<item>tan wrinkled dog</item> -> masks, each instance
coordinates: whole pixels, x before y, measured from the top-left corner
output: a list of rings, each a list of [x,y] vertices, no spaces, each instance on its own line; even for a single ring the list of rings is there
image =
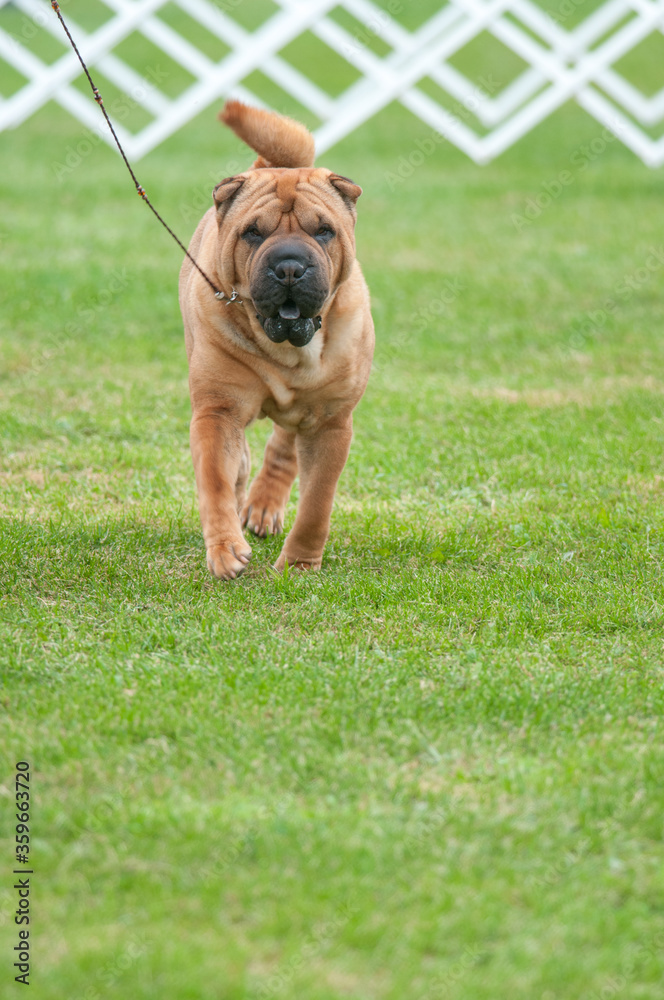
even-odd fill
[[[374,334],[367,287],[355,256],[354,229],[360,186],[326,169],[314,167],[314,139],[307,130],[292,120],[230,101],[219,117],[259,155],[251,170],[221,181],[213,191],[214,203],[196,229],[188,250],[228,298],[221,302],[187,258],[180,274],[180,299],[188,358],[192,417],[190,435],[208,567],[220,579],[233,579],[244,570],[252,554],[242,528],[262,537],[283,530],[285,508],[295,476],[300,474],[300,498],[295,521],[274,568],[319,569],[328,534],[336,484],[347,460],[352,434],[352,412],[366,388],[373,354]],[[244,430],[253,420],[268,416],[275,423],[261,469],[245,495],[251,464]],[[234,290],[241,301],[228,301]]]

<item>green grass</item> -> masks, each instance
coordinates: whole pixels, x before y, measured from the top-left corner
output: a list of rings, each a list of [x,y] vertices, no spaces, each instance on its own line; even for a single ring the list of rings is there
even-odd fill
[[[569,105],[495,163],[479,169],[444,143],[398,185],[392,176],[430,130],[393,105],[321,160],[362,184],[357,249],[372,291],[377,331],[376,366],[355,420],[356,437],[338,494],[322,573],[275,578],[266,571],[281,541],[256,541],[250,571],[232,586],[207,577],[188,443],[187,371],[176,292],[180,255],[135,196],[116,156],[99,144],[58,180],[57,167],[82,139],[82,128],[53,104],[3,139],[0,154],[2,297],[0,532],[1,791],[11,797],[14,760],[33,765],[33,993],[38,1000],[307,998],[311,1000],[591,1000],[660,1000],[664,958],[662,659],[664,264],[645,268],[652,248],[662,248],[661,178],[615,141],[582,170],[570,159],[603,130]],[[208,110],[139,164],[139,177],[158,207],[184,238],[192,232],[214,181],[251,158]],[[565,169],[574,179],[534,222],[519,230],[512,219]],[[15,894],[9,874],[0,888],[3,961],[15,945]],[[12,800],[1,815],[6,872],[11,862]],[[249,430],[255,468],[269,428],[261,423]]]

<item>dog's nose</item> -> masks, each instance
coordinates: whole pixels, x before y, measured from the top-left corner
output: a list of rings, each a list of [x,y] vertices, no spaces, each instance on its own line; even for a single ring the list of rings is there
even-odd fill
[[[290,284],[304,275],[306,268],[302,263],[292,258],[281,260],[274,268],[274,272],[279,281]]]

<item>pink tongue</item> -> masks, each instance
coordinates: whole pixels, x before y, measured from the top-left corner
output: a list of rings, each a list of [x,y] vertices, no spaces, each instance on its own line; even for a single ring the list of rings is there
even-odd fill
[[[297,305],[291,302],[286,302],[280,307],[279,312],[280,317],[289,320],[294,320],[300,317],[300,311]]]

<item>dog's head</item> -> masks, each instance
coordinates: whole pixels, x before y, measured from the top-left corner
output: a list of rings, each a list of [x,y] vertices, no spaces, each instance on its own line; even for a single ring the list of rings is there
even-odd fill
[[[266,335],[276,343],[287,339],[298,347],[308,343],[319,326],[319,317],[326,303],[350,273],[355,254],[354,235],[355,203],[362,190],[350,180],[325,169],[261,167],[223,180],[213,191],[219,227],[219,273],[224,287],[235,287],[243,299],[251,299]]]

